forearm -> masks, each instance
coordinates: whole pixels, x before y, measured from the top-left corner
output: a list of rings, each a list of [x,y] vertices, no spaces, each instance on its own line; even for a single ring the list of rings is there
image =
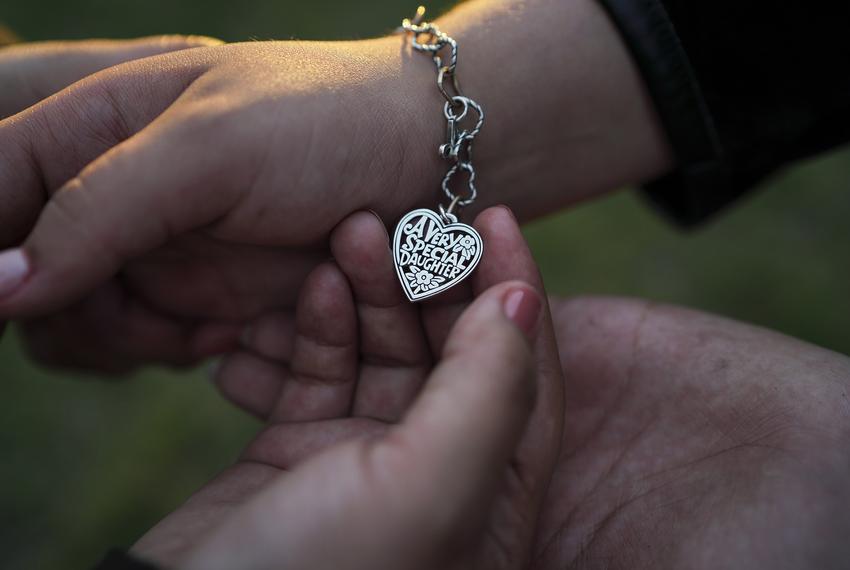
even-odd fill
[[[594,0],[472,0],[438,20],[441,28],[460,42],[458,73],[464,90],[485,107],[487,119],[484,131],[476,141],[475,158],[480,194],[477,209],[496,203],[508,203],[522,220],[532,218],[578,201],[659,176],[672,167],[672,154],[638,73],[618,33]],[[445,136],[436,120],[435,137]],[[434,87],[436,106],[441,98]]]

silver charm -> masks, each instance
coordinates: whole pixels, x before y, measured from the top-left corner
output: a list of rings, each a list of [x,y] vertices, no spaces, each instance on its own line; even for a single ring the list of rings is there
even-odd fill
[[[400,30],[407,35],[413,49],[430,56],[437,68],[437,87],[445,99],[443,115],[447,122],[447,141],[439,147],[439,155],[451,164],[442,182],[442,189],[450,201],[448,208],[440,206],[438,213],[428,209],[417,209],[404,216],[396,227],[393,242],[393,254],[396,271],[409,301],[415,302],[434,296],[454,286],[470,275],[480,261],[483,251],[483,242],[477,231],[470,226],[459,222],[454,212],[473,203],[477,198],[476,173],[472,163],[473,141],[482,129],[485,117],[481,105],[462,94],[457,75],[458,43],[434,24],[424,21],[425,9],[420,6],[414,18],[403,20]],[[452,181],[463,172],[467,178],[467,192],[457,195],[451,188]]]
[[[439,214],[428,209],[417,209],[404,216],[396,227],[393,242],[393,254],[396,270],[404,291],[410,301],[415,302],[437,295],[456,285],[471,274],[479,262],[483,252],[483,242],[477,231],[469,225],[458,222],[455,216],[444,211]]]

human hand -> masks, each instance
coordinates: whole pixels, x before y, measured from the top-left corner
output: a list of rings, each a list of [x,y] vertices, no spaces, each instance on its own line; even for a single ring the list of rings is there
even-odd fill
[[[83,78],[100,70],[128,61],[174,51],[222,44],[218,39],[194,36],[156,36],[129,40],[101,40],[32,42],[0,46],[0,119],[16,114]],[[149,345],[153,343],[176,354],[180,345],[180,353],[204,353],[221,333],[214,330],[199,331],[194,338],[184,330],[177,336],[169,326],[156,326],[156,321],[139,307],[132,310],[128,307],[122,308],[120,321],[102,317],[110,315],[110,311],[94,310],[91,302],[52,319],[28,323],[25,327],[25,338],[30,351],[36,354],[42,362],[92,367],[104,370],[116,371],[127,367],[129,357],[146,343],[137,342],[142,333],[147,336]],[[4,214],[12,223],[3,224],[0,234],[9,235],[10,227],[29,227],[35,220],[38,211],[26,194],[11,192],[3,195]],[[115,296],[95,295],[95,303],[100,298],[100,305],[115,301]],[[116,332],[139,331],[129,339],[124,335],[115,336]]]
[[[229,46],[132,62],[79,83],[73,89],[2,124],[0,130],[27,137],[41,126],[52,134],[36,152],[49,185],[64,182],[107,147],[117,145],[52,196],[22,251],[3,255],[13,269],[27,266],[0,303],[0,315],[49,317],[29,321],[24,327],[35,355],[44,361],[116,370],[150,360],[182,364],[230,347],[246,317],[293,303],[293,292],[324,254],[326,235],[342,216],[370,201],[369,189],[387,186],[398,174],[387,169],[401,147],[386,137],[400,115],[400,91],[374,85],[348,86],[342,106],[332,88],[343,70],[380,81],[376,68],[392,57],[386,53],[363,54],[340,45],[279,42]],[[307,159],[304,143],[313,128],[337,133]],[[152,171],[150,153],[183,154],[183,160]],[[373,166],[374,180],[353,179],[342,163]],[[33,187],[25,170],[0,169],[14,180],[14,187]],[[257,162],[274,149],[292,157],[293,162],[270,161],[264,170]],[[130,175],[133,183],[102,180],[103,175]],[[386,144],[378,167],[368,153]],[[361,122],[372,124],[371,137],[360,132]],[[276,249],[265,245],[290,245],[299,249]],[[398,162],[399,167],[415,167],[415,161]],[[151,83],[150,76],[161,75],[161,83]],[[0,266],[0,278],[11,275]],[[379,121],[378,113],[394,119]],[[415,188],[406,198],[416,200]],[[120,266],[121,276],[110,279]]]
[[[80,82],[64,93],[0,124],[0,195],[14,190],[28,211],[39,211],[49,195],[39,221],[20,248],[0,255],[0,316],[24,318],[51,313],[80,301],[77,312],[57,315],[65,326],[41,326],[49,342],[57,329],[73,330],[82,320],[89,346],[95,361],[120,338],[119,357],[132,348],[130,361],[186,362],[228,346],[243,321],[272,310],[291,307],[303,276],[323,258],[328,232],[345,216],[357,209],[372,208],[390,222],[415,205],[435,206],[442,165],[433,151],[444,136],[440,119],[425,118],[430,108],[438,118],[443,103],[433,84],[432,63],[405,49],[401,37],[335,43],[255,42],[161,56],[119,66]],[[519,7],[489,0],[477,0],[440,20],[464,45],[464,84],[470,93],[481,92],[491,125],[476,147],[476,160],[488,189],[480,202],[509,201],[526,217],[659,173],[670,160],[634,67],[613,28],[595,3],[541,0]],[[147,325],[128,324],[123,312],[88,310],[117,303],[90,298],[101,285],[124,304],[144,309]],[[30,229],[25,215],[0,216],[0,243],[18,243]],[[584,48],[579,61],[559,38],[567,25]],[[584,74],[583,65],[606,70],[606,76]],[[505,61],[523,61],[505,74]],[[593,95],[572,93],[577,83]],[[560,56],[576,65],[552,65]],[[175,342],[152,343],[150,338],[170,338]]]
[[[0,47],[0,119],[16,114],[85,77],[104,69],[129,61],[179,50],[220,45],[222,41],[207,37],[166,35],[124,40],[49,41],[18,43]]]
[[[642,568],[845,569],[850,556],[850,502],[848,446],[850,435],[847,392],[850,387],[850,361],[845,357],[760,328],[693,311],[645,302],[601,298],[551,302],[568,394],[561,454],[547,497],[537,541],[534,568]]]
[[[450,568],[522,568],[527,563],[540,507],[557,453],[563,404],[562,379],[539,275],[514,220],[506,210],[497,207],[480,215],[475,224],[488,247],[471,284],[420,306],[408,304],[396,281],[385,231],[377,218],[368,213],[353,214],[335,230],[330,242],[337,262],[320,265],[308,279],[298,304],[293,336],[280,341],[292,349],[286,366],[247,355],[235,356],[221,368],[218,380],[226,394],[241,390],[254,401],[240,403],[271,422],[246,449],[241,460],[148,533],[132,550],[139,556],[178,568]],[[245,367],[246,357],[268,367],[262,373]]]

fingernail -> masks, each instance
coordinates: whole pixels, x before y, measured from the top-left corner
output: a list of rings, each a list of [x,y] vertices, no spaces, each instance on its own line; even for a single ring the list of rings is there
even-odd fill
[[[7,296],[15,291],[23,282],[26,278],[30,270],[30,265],[26,255],[21,249],[12,249],[4,252],[0,253],[0,298]]]
[[[539,318],[542,306],[539,296],[532,289],[526,288],[516,288],[508,291],[503,298],[503,309],[506,315],[526,336],[530,340],[534,339],[537,331]]]

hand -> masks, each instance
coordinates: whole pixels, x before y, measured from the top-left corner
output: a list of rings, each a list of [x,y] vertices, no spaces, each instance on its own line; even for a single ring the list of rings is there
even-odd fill
[[[107,68],[129,61],[179,50],[220,45],[222,41],[211,38],[196,36],[156,36],[129,40],[104,40],[29,42],[0,47],[0,80],[4,88],[0,91],[0,120],[20,112],[85,77]]]
[[[199,331],[188,326],[175,327],[153,316],[142,307],[122,304],[115,291],[94,296],[94,300],[46,320],[33,321],[24,326],[24,336],[28,350],[43,363],[82,366],[115,372],[127,368],[132,355],[139,352],[146,344],[156,346],[161,354],[174,355],[172,362],[191,360],[184,355],[202,355],[216,348],[226,331],[209,327]],[[203,37],[158,36],[129,40],[60,41],[23,43],[0,47],[0,119],[16,114],[90,74],[124,62],[174,51],[222,44],[219,40]],[[4,196],[4,213],[13,222],[0,229],[0,234],[9,235],[10,228],[31,226],[39,209],[25,194],[11,193]],[[110,303],[118,309],[117,313],[103,308]],[[143,334],[147,342],[139,342]]]
[[[16,192],[28,211],[40,211],[45,196],[50,197],[31,233],[27,216],[0,217],[0,243],[17,243],[29,232],[21,248],[0,254],[0,315],[20,318],[51,313],[83,299],[104,284],[121,303],[141,308],[156,327],[127,326],[119,312],[86,327],[92,339],[102,338],[101,329],[119,329],[126,345],[136,347],[131,359],[176,361],[197,358],[199,350],[180,350],[211,321],[220,350],[244,321],[273,310],[291,308],[303,277],[324,257],[328,233],[346,214],[370,207],[390,222],[415,205],[436,205],[438,183],[446,169],[434,151],[445,136],[431,61],[409,50],[400,36],[365,41],[332,43],[254,42],[165,55],[111,68],[0,124],[0,195]],[[669,154],[634,68],[613,27],[593,1],[536,0],[516,7],[494,0],[476,0],[440,20],[464,45],[463,85],[485,103],[491,127],[476,146],[476,161],[488,190],[480,203],[509,201],[527,218],[658,173],[669,166]],[[137,329],[169,329],[170,352],[149,341],[157,335],[135,333]],[[560,37],[568,30],[584,48],[580,59]],[[81,316],[64,318],[69,329]]]
[[[568,394],[561,454],[547,497],[538,538],[535,568],[642,568],[844,569],[850,556],[850,486],[848,391],[850,387],[850,362],[847,358],[770,331],[689,310],[636,301],[609,299],[553,300],[553,310]]]
[[[242,388],[254,401],[242,403],[270,419],[270,424],[246,449],[240,461],[143,537],[133,549],[138,555],[175,568],[406,568],[522,568],[528,561],[538,514],[557,451],[563,403],[558,361],[540,280],[515,221],[504,208],[485,211],[475,223],[488,247],[472,284],[419,307],[406,302],[395,277],[385,230],[369,212],[352,215],[335,230],[330,242],[337,262],[320,265],[308,278],[298,304],[293,337],[280,339],[292,349],[286,366],[246,355],[236,356],[222,368],[218,379],[225,391]],[[243,364],[252,357],[266,372],[254,375]]]

